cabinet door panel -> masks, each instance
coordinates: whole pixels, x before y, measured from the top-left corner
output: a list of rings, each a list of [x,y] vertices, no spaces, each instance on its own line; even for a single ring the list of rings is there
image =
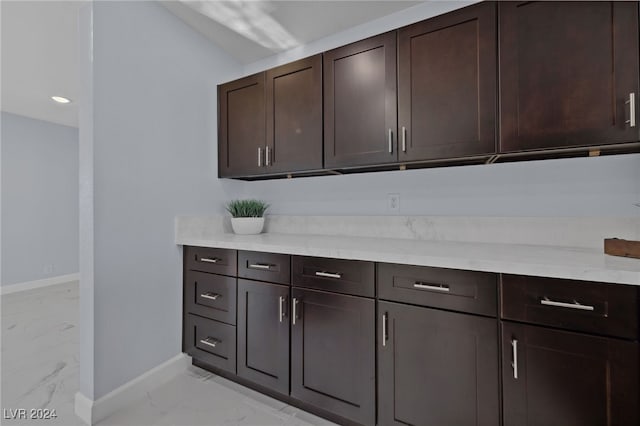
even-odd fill
[[[317,406],[358,423],[375,424],[375,382],[374,301],[369,299],[293,288],[292,293],[295,309],[295,323],[292,327],[292,337],[291,396]]]
[[[537,149],[605,144],[638,141],[640,128],[627,125],[629,106],[625,104],[631,92],[635,92],[637,104],[639,86],[638,49],[638,2],[500,2],[501,152]]]
[[[399,424],[420,425],[499,425],[499,373],[497,320],[493,319],[381,301],[378,307],[380,326],[386,326],[386,341],[381,334],[378,346],[378,367],[379,423],[385,425]]]
[[[265,123],[265,73],[259,73],[218,87],[219,115],[219,161],[219,177],[243,176],[264,173]],[[259,147],[262,152],[262,157],[259,165],[258,154]]]
[[[502,330],[503,362],[503,405],[505,426],[570,426],[633,425],[638,424],[638,343],[561,331],[539,327],[503,322]]]
[[[267,118],[267,144],[270,150],[266,168],[269,173],[322,169],[322,54],[266,71],[267,90],[266,88],[267,100],[266,110]]]
[[[396,32],[390,32],[324,53],[324,103],[325,115],[324,119],[325,131],[324,140],[325,166],[329,168],[336,167],[379,164],[396,161],[397,157],[395,145],[397,122],[396,79]],[[389,142],[389,130],[391,134],[391,150]]]
[[[284,394],[289,394],[289,323],[288,314],[289,287],[238,279],[238,375]]]
[[[398,95],[400,148],[399,161],[408,161],[458,157],[494,153],[496,149],[496,43],[496,7],[493,1],[476,5],[403,28],[399,32],[399,80]],[[406,143],[401,143],[404,136]]]

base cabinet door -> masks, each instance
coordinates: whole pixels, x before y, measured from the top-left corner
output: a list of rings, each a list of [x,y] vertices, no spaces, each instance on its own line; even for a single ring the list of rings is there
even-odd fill
[[[289,394],[289,324],[288,305],[290,288],[286,286],[239,279],[238,284],[238,339],[237,372],[239,376],[284,394]]]
[[[364,425],[375,425],[375,302],[371,299],[293,288],[291,310],[292,329],[291,350],[291,396],[300,400],[322,408],[345,418]]]
[[[574,426],[639,425],[638,408],[638,343],[550,329],[543,327],[502,322],[503,398],[504,426]]]
[[[498,327],[496,319],[387,302],[379,302],[378,315],[380,335],[378,346],[378,425],[498,425],[500,416],[499,393]]]

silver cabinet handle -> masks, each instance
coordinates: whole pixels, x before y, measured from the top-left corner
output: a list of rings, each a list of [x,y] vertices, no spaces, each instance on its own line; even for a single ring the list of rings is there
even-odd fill
[[[223,259],[215,258],[200,258],[201,263],[202,262],[211,263],[217,263],[221,261]]]
[[[635,97],[635,93],[631,92],[628,99],[625,103],[625,104],[629,104],[629,120],[626,120],[626,124],[627,122],[631,128],[636,127]]]
[[[268,270],[274,265],[268,264],[263,264],[257,263],[255,264],[250,264],[249,263],[248,268],[255,269]]]
[[[205,338],[207,339],[201,339],[200,342],[201,343],[215,348],[217,344],[221,343],[222,342],[218,340],[210,337]]]
[[[293,298],[292,301],[292,325],[296,325],[297,311],[298,298]]]
[[[210,292],[208,292],[200,295],[200,297],[207,299],[214,300],[218,300],[216,299],[223,297],[219,294],[214,293]]]
[[[518,349],[517,344],[518,346],[518,341],[517,339],[513,339],[511,340],[512,350],[512,354],[513,360],[512,364],[513,370],[513,378],[517,380],[518,378]]]
[[[385,347],[388,336],[387,335],[387,330],[388,316],[387,318],[388,313],[386,312],[385,312],[382,317],[382,346]]]
[[[283,296],[279,296],[279,314],[278,312],[279,322],[281,322],[282,324],[284,315],[284,310],[283,306],[285,301],[285,299]]]
[[[340,273],[332,273],[320,271],[316,271],[315,274],[316,276],[329,278],[340,279],[342,278],[342,274]]]
[[[551,300],[545,297],[539,301],[542,305],[558,307],[568,308],[587,311],[594,311],[594,306],[588,305],[584,305],[574,300],[573,303],[560,302]]]
[[[270,150],[269,146],[266,146],[265,149],[265,166],[270,166]]]
[[[393,133],[391,128],[389,128],[388,131],[388,149],[389,153],[392,153],[393,151]]]
[[[405,152],[406,152],[406,127],[403,126],[402,129],[402,151]]]
[[[450,287],[446,285],[432,285],[424,284],[420,282],[415,282],[413,285],[414,288],[424,290],[428,290],[446,292],[450,292]]]
[[[258,147],[258,167],[262,167],[262,148],[260,147]]]

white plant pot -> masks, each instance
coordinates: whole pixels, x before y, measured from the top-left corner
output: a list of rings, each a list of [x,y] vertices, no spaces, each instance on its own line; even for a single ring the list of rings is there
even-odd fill
[[[233,218],[232,216],[231,221],[232,228],[235,234],[244,235],[248,235],[259,234],[262,232],[264,225],[264,217],[245,217]]]

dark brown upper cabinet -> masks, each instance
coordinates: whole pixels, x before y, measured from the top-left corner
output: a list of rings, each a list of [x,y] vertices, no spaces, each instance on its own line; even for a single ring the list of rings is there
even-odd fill
[[[266,71],[266,126],[267,132],[265,154],[265,163],[266,173],[297,172],[322,168],[322,55],[320,54]]]
[[[496,5],[492,1],[471,6],[400,29],[398,35],[398,70],[399,161],[414,161],[463,157],[496,153],[496,93],[497,77],[496,70],[497,42]]]
[[[507,152],[632,142],[639,140],[639,128],[635,124],[639,89],[638,2],[602,2],[501,2],[499,6],[500,28],[500,69],[501,123],[500,152]]]
[[[242,177],[322,169],[322,55],[320,54],[219,86],[219,177]]]
[[[397,161],[396,40],[396,32],[390,32],[329,51],[324,54],[324,160],[326,168],[335,168],[389,163]]]
[[[218,135],[219,177],[231,177],[253,175],[262,173],[264,163],[265,137],[265,73],[260,73],[218,86],[219,114]]]

